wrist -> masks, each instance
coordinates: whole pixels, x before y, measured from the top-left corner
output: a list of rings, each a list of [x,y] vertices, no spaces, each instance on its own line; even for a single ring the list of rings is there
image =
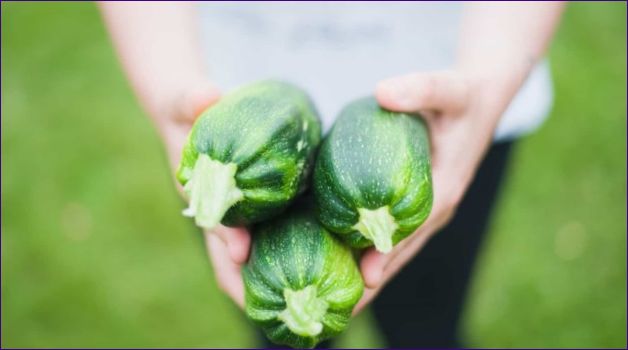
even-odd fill
[[[488,128],[491,136],[501,117],[524,82],[528,74],[529,70],[525,69],[521,67],[515,68],[513,64],[503,64],[501,65],[495,65],[489,69],[476,68],[470,69],[463,69],[461,72],[467,82],[471,96],[469,100],[469,115]]]
[[[532,57],[522,54],[505,53],[500,56],[496,54],[494,58],[480,62],[469,59],[459,62],[456,69],[465,77],[471,86],[471,91],[477,92],[479,98],[488,109],[499,115],[503,113],[517,92],[523,84],[534,65],[535,61]]]

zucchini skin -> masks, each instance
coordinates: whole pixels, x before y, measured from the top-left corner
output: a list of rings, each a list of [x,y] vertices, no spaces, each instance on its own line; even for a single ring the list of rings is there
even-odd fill
[[[245,311],[248,317],[261,328],[272,342],[297,348],[312,348],[321,341],[337,335],[347,328],[353,308],[362,296],[364,287],[361,275],[351,250],[319,224],[312,208],[299,209],[292,208],[278,218],[256,226],[252,233],[253,242],[249,260],[242,270],[245,289]],[[284,293],[285,289],[296,290],[303,290],[307,288],[315,288],[318,292],[317,297],[329,305],[321,319],[322,329],[319,334],[312,336],[299,335],[292,331],[280,317],[281,312],[287,308],[286,299]]]
[[[318,207],[318,217],[321,223],[331,231],[339,235],[353,248],[364,248],[373,246],[373,242],[354,228],[360,219],[359,208],[374,210],[385,206],[397,225],[392,236],[393,246],[414,232],[427,218],[431,209],[433,198],[428,132],[425,122],[417,116],[383,110],[374,98],[370,97],[354,101],[343,109],[321,146],[315,166],[313,185]]]
[[[262,221],[279,213],[300,193],[307,187],[308,177],[312,167],[315,152],[321,140],[321,126],[317,111],[306,93],[296,86],[284,82],[268,80],[247,85],[222,98],[218,103],[204,111],[194,124],[187,141],[177,175],[177,179],[182,185],[186,184],[200,154],[206,154],[213,160],[226,164],[232,163],[236,165],[235,182],[237,187],[243,194],[243,198],[228,209],[222,218],[221,223],[228,226],[242,226]]]

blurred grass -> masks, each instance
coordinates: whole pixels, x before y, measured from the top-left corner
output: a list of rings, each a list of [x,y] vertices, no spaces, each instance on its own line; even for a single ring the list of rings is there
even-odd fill
[[[240,312],[218,292],[197,229],[179,214],[183,205],[174,191],[158,137],[139,109],[115,58],[93,3],[2,3],[2,347],[253,347],[254,336]],[[556,85],[556,106],[551,118],[539,132],[520,142],[476,278],[465,319],[465,335],[472,346],[491,347],[626,347],[626,7],[625,3],[571,3],[550,53]],[[359,317],[340,344],[353,347],[381,345],[366,315]]]
[[[477,275],[467,314],[467,335],[473,345],[487,347],[626,347],[626,3],[570,3],[551,51],[551,59],[556,91],[555,107],[551,117],[541,130],[521,142],[511,168],[511,176],[506,186],[488,244]]]

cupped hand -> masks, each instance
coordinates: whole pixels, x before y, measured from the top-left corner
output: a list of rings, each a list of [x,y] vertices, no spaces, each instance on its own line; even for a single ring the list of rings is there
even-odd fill
[[[381,106],[391,110],[414,114],[419,113],[426,119],[430,132],[434,194],[434,204],[430,215],[424,224],[412,235],[398,244],[390,253],[384,255],[373,249],[368,249],[361,258],[360,265],[366,287],[364,296],[355,308],[354,314],[363,309],[401,268],[420,251],[429,238],[451,219],[491,141],[498,118],[499,110],[483,90],[481,83],[454,71],[416,73],[385,80],[377,86],[376,97]],[[240,271],[248,256],[251,238],[246,229],[220,226],[210,232],[205,232],[206,245],[219,287],[240,306],[244,305],[243,283]],[[164,118],[158,118],[158,127],[166,143],[168,155],[174,170],[178,166],[183,146],[194,121],[203,110],[218,101],[220,94],[210,85],[201,85],[180,95],[174,102]]]
[[[176,94],[172,101],[164,101],[163,114],[154,118],[157,122],[157,127],[165,142],[168,155],[172,169],[177,169],[184,144],[196,118],[206,109],[218,101],[220,97],[219,91],[210,84],[201,82],[190,87],[180,94]],[[232,228],[220,225],[213,230],[204,232],[206,245],[213,268],[215,277],[219,288],[232,298],[237,305],[244,307],[244,292],[243,283],[240,271],[242,265],[247,261],[250,245],[250,233],[244,228]],[[185,196],[181,186],[177,183],[176,185],[181,195]]]
[[[432,210],[427,220],[414,234],[402,241],[390,252],[384,255],[371,248],[365,251],[360,262],[360,266],[366,287],[364,295],[353,312],[358,313],[377,295],[389,280],[395,276],[421,249],[431,237],[451,219],[474,175],[490,144],[499,114],[494,102],[482,88],[483,83],[454,71],[437,71],[439,72],[416,73],[393,78],[380,82],[377,86],[375,94],[380,106],[390,110],[415,114],[420,113],[426,120],[430,132],[434,199]]]

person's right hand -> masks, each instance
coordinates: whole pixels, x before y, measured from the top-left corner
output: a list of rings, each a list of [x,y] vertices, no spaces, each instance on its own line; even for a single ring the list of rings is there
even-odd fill
[[[164,141],[169,160],[173,169],[177,169],[181,156],[184,144],[196,118],[206,109],[218,101],[220,97],[219,91],[211,84],[199,83],[174,96],[170,101],[166,100],[162,102],[160,110],[153,120],[156,120],[157,127]],[[232,298],[239,307],[244,307],[244,291],[241,273],[241,268],[248,258],[250,243],[250,233],[244,228],[232,228],[220,225],[211,231],[204,232],[207,250],[212,264],[216,280],[219,288]],[[176,185],[180,193],[184,196],[182,186],[175,181]]]

